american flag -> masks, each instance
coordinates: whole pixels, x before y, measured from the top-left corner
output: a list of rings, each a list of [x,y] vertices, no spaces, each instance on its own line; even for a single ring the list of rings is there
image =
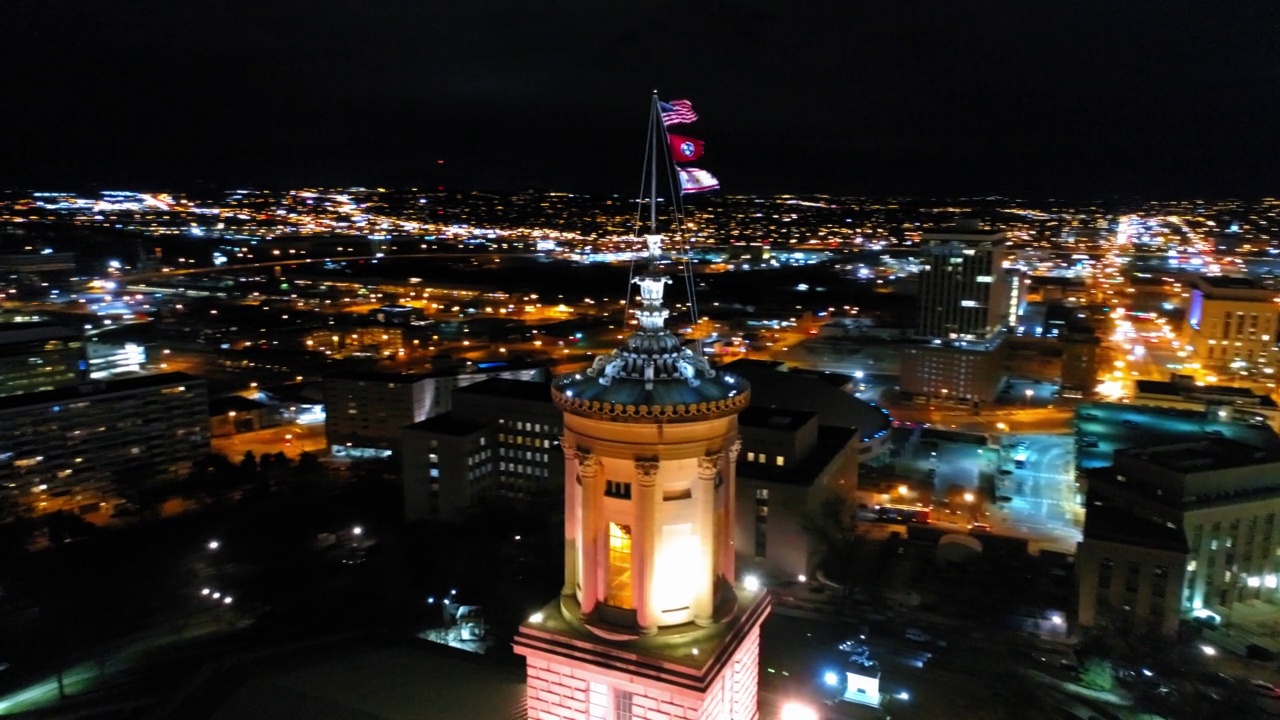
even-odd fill
[[[690,101],[682,99],[680,100],[673,100],[670,104],[659,101],[659,106],[664,126],[692,123],[698,119],[698,115],[694,112]]]

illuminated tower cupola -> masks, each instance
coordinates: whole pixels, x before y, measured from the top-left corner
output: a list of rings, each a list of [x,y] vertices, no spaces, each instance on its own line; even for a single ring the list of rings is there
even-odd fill
[[[662,236],[657,233],[651,204],[647,270],[638,279],[640,302],[634,313],[638,327],[614,352],[598,357],[589,369],[554,379],[551,397],[563,413],[562,448],[565,454],[564,581],[560,598],[532,616],[514,639],[515,652],[527,657],[529,718],[609,720],[654,717],[696,720],[756,720],[759,629],[770,607],[767,592],[734,587],[733,513],[739,413],[747,406],[750,392],[745,380],[713,370],[704,358],[667,330],[663,294],[671,279],[663,272]],[[654,97],[650,142],[653,161],[667,145],[658,103]]]

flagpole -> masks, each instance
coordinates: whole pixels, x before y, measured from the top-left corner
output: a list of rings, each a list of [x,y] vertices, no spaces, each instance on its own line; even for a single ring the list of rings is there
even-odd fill
[[[657,235],[656,219],[657,183],[657,173],[658,155],[660,150],[658,140],[662,121],[657,91],[655,90],[653,95],[651,112],[654,122],[652,123],[653,131],[650,140],[652,152],[650,174],[650,235]]]

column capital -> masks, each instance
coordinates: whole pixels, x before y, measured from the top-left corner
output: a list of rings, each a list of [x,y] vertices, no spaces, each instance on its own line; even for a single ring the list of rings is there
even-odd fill
[[[559,439],[560,444],[566,460],[570,462],[577,459],[579,453],[576,447],[567,442],[567,437],[562,435]]]
[[[598,475],[602,468],[602,462],[598,456],[589,450],[579,448],[575,451],[577,456],[579,471],[584,478],[589,478],[593,479]]]
[[[728,455],[730,463],[735,463],[741,450],[742,444],[741,439],[735,439],[735,440],[728,450]]]
[[[702,456],[698,458],[698,474],[699,478],[705,481],[713,481],[720,468],[720,454]]]
[[[661,463],[655,460],[647,459],[645,460],[637,460],[634,465],[638,484],[642,487],[653,487],[656,485]]]

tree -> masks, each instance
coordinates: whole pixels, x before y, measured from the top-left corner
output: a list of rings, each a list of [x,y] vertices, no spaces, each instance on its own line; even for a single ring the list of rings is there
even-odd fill
[[[1114,671],[1110,660],[1104,658],[1092,657],[1085,661],[1079,673],[1079,679],[1080,685],[1088,689],[1104,692],[1110,692],[1114,687]]]
[[[814,541],[820,553],[819,565],[833,582],[839,583],[842,587],[841,606],[845,606],[851,601],[856,588],[853,581],[857,575],[854,571],[863,543],[862,538],[857,532],[856,509],[844,495],[832,494],[823,498],[814,510],[802,518],[802,526]]]
[[[296,465],[294,469],[294,474],[297,480],[302,481],[311,481],[320,480],[325,477],[325,471],[318,456],[310,452],[303,452],[299,457]]]

